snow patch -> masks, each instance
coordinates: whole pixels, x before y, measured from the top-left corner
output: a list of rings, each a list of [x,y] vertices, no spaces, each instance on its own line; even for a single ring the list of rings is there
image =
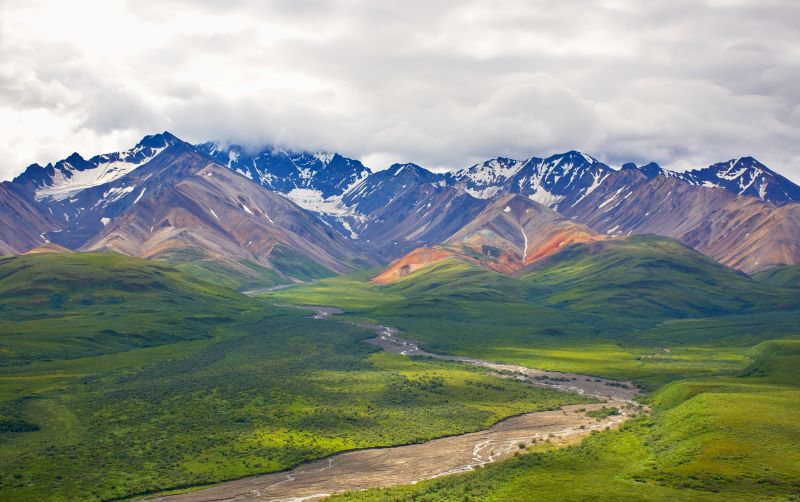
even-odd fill
[[[101,161],[93,168],[86,169],[82,171],[75,169],[68,163],[64,163],[68,176],[61,169],[56,169],[50,186],[39,188],[35,193],[36,201],[48,197],[58,201],[63,200],[87,188],[112,182],[126,175],[141,166],[147,163],[164,150],[166,146],[152,149],[151,155],[145,157],[138,162],[129,162],[125,160],[139,151],[135,149],[127,152],[120,152],[118,156],[120,160],[108,161],[109,155],[100,156]]]
[[[303,188],[295,188],[289,192],[281,195],[303,208],[315,212],[340,216],[349,215],[353,215],[353,210],[345,205],[342,200],[342,196],[333,196],[326,198],[323,197],[321,191]]]
[[[339,220],[345,229],[349,232],[350,232],[350,236],[353,240],[358,239],[359,235],[354,231],[353,230],[348,222],[343,220]]]

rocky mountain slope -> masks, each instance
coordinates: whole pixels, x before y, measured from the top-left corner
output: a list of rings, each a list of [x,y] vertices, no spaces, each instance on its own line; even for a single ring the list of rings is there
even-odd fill
[[[47,243],[46,233],[59,230],[60,226],[58,221],[51,215],[21,193],[18,187],[8,182],[2,182],[0,186],[0,255],[19,254],[33,248]]]
[[[619,171],[579,151],[518,160],[500,157],[449,173],[435,173],[414,164],[397,164],[375,173],[358,161],[335,153],[294,152],[268,146],[255,151],[211,142],[193,146],[166,132],[146,137],[130,150],[84,158],[76,152],[64,160],[43,166],[34,164],[0,191],[0,253],[20,253],[49,241],[73,249],[112,249],[141,256],[199,256],[237,266],[246,261],[270,268],[274,251],[334,272],[346,272],[360,263],[389,263],[419,248],[471,250],[474,260],[487,260],[483,249],[498,248],[503,258],[486,266],[517,271],[531,260],[530,250],[562,240],[565,221],[585,225],[580,232],[572,227],[566,234],[581,239],[651,233],[675,238],[729,266],[751,273],[775,266],[800,264],[799,187],[749,156],[682,173],[666,170],[654,163],[639,166],[625,163]],[[524,205],[539,223],[534,233],[515,208]],[[416,252],[422,262],[429,260],[430,250]],[[498,214],[498,204],[508,206],[512,214]]]
[[[358,266],[373,263],[350,240],[286,198],[217,163],[199,150],[167,133],[146,138],[131,151],[95,157],[81,164],[75,156],[50,166],[31,167],[13,183],[26,205],[49,217],[40,221],[43,231],[38,238],[10,248],[8,252],[21,252],[49,240],[70,249],[86,251],[111,250],[135,256],[209,262],[245,273],[255,264],[291,279],[301,270],[303,275],[347,272]],[[127,161],[124,170],[119,164]]]
[[[512,194],[497,198],[464,226],[437,246],[419,248],[396,261],[373,280],[378,283],[388,283],[393,282],[419,269],[448,258],[457,258],[501,273],[514,274],[572,244],[597,242],[606,238],[585,226],[574,222],[543,205],[521,196]]]
[[[724,189],[699,187],[674,177],[660,176],[652,178],[637,170],[627,169],[613,174],[598,189],[574,206],[565,208],[563,214],[587,225],[599,232],[611,235],[654,234],[675,238],[724,264],[751,274],[774,266],[800,263],[800,204],[792,203],[776,206],[754,197],[738,196]]]

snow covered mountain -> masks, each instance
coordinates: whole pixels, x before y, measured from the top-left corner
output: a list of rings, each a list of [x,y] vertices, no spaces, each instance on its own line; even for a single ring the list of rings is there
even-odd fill
[[[629,162],[617,170],[579,151],[520,160],[498,157],[451,173],[435,173],[413,163],[398,164],[374,173],[360,162],[334,153],[291,152],[266,146],[254,153],[235,145],[224,147],[217,143],[191,145],[166,132],[146,137],[130,150],[84,158],[76,153],[51,165],[32,165],[0,192],[0,252],[17,253],[50,241],[74,249],[112,249],[145,256],[163,256],[185,247],[204,250],[201,254],[233,264],[240,259],[272,267],[274,250],[298,254],[330,271],[347,271],[351,256],[365,262],[387,263],[416,249],[444,243],[499,200],[511,196],[541,204],[605,236],[651,233],[675,237],[728,265],[750,272],[779,264],[800,263],[800,239],[795,235],[800,187],[749,156],[683,173],[666,170],[654,163],[638,166]],[[527,260],[525,245],[515,259]],[[738,220],[748,214],[746,225]]]
[[[218,163],[242,174],[266,188],[282,194],[300,206],[313,211],[331,214],[340,214],[347,211],[341,206],[341,196],[368,176],[372,172],[359,161],[343,157],[337,153],[319,152],[294,152],[272,147],[265,147],[256,152],[251,152],[238,145],[225,146],[219,143],[209,142],[195,146],[200,150]]]
[[[35,164],[31,165],[12,182],[22,188],[37,200],[47,199],[61,201],[85,189],[111,182],[122,177],[151,160],[168,147],[181,141],[167,131],[160,134],[145,136],[136,146],[129,150],[94,156],[86,161],[79,153],[74,153],[65,159],[46,166]]]
[[[350,239],[336,231],[314,214],[299,207],[286,197],[267,189],[214,160],[194,146],[166,132],[145,138],[131,150],[84,159],[78,153],[48,166],[32,165],[12,182],[0,185],[0,222],[8,222],[0,230],[0,253],[19,253],[50,242],[76,251],[110,250],[136,256],[190,261],[200,266],[222,267],[247,277],[264,273],[290,280],[349,271],[357,264],[375,264]]]
[[[708,187],[719,187],[736,194],[757,197],[765,201],[780,205],[792,201],[800,201],[800,187],[784,177],[776,173],[754,158],[748,156],[715,164],[703,169],[692,170],[681,174],[680,178],[692,184]]]
[[[652,162],[641,167],[631,163],[622,165],[622,170],[637,170],[651,180],[659,176],[678,179],[692,185],[710,188],[721,188],[734,194],[756,197],[764,201],[778,205],[800,201],[800,187],[786,178],[773,171],[754,158],[748,156],[714,164],[708,167],[684,172],[677,172],[664,169]]]
[[[614,170],[586,154],[574,150],[544,158],[533,157],[523,161],[504,158],[496,158],[455,172],[447,177],[449,183],[479,198],[490,198],[500,194],[512,193],[526,196],[531,199],[555,209],[564,204],[573,205],[595,189]]]

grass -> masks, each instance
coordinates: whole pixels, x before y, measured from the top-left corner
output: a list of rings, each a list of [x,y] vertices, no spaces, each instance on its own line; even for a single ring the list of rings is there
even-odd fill
[[[554,450],[536,449],[517,458],[470,473],[395,488],[346,494],[333,497],[333,501],[432,501],[600,500],[796,500],[800,487],[800,410],[797,405],[800,392],[800,340],[784,340],[763,343],[753,352],[754,362],[739,376],[681,380],[664,387],[652,396],[653,415],[626,423],[620,430],[593,434],[580,445]]]
[[[427,350],[635,381],[647,389],[653,415],[632,421],[619,430],[593,434],[580,445],[559,449],[538,446],[515,459],[474,472],[397,488],[344,495],[343,500],[647,500],[792,499],[800,489],[800,417],[798,411],[800,376],[800,300],[795,289],[747,277],[720,266],[670,240],[647,237],[595,247],[576,246],[521,277],[509,277],[446,259],[386,287],[371,284],[372,270],[265,293],[265,301],[251,299],[214,284],[214,275],[193,277],[171,265],[109,255],[40,255],[0,261],[0,500],[109,500],[199,485],[287,467],[345,449],[408,443],[483,428],[505,416],[554,407],[582,399],[496,379],[476,368],[381,353],[362,341],[373,334],[348,324],[308,318],[305,312],[276,307],[273,303],[317,304],[342,307],[352,320],[373,320],[403,329],[401,336],[421,341]]]
[[[794,265],[792,266],[785,266],[777,267],[755,274],[752,278],[764,283],[776,286],[783,286],[796,288],[800,286],[800,265]]]
[[[797,499],[800,488],[800,406],[800,307],[796,290],[726,269],[671,241],[644,237],[624,243],[589,248],[577,246],[522,277],[504,277],[455,260],[440,262],[385,287],[369,283],[367,274],[337,278],[269,294],[273,300],[340,306],[355,318],[375,318],[405,330],[403,336],[421,341],[428,350],[524,364],[534,367],[634,380],[650,392],[645,397],[652,407],[652,416],[635,420],[619,430],[594,434],[581,445],[552,451],[537,451],[469,474],[422,482],[416,485],[342,495],[333,500],[721,500]]]
[[[0,366],[54,359],[81,357],[211,337],[210,327],[227,321],[229,316],[244,309],[257,309],[256,304],[227,289],[196,280],[163,263],[148,261],[107,253],[86,254],[40,254],[0,259]]]
[[[745,364],[747,348],[768,339],[797,336],[800,323],[800,298],[792,289],[768,286],[719,265],[671,240],[643,237],[599,248],[571,247],[561,261],[550,261],[522,277],[510,277],[478,268],[457,260],[446,260],[416,272],[391,285],[381,286],[369,282],[369,272],[327,279],[306,285],[268,293],[266,297],[276,302],[332,305],[345,309],[351,317],[376,320],[396,326],[431,351],[517,363],[550,370],[573,371],[616,378],[632,378],[649,390],[679,378],[735,372]]]
[[[166,264],[108,254],[28,255],[0,262],[2,319],[0,382],[0,500],[111,500],[211,483],[291,467],[297,463],[347,449],[410,443],[485,428],[504,417],[587,400],[492,377],[482,370],[453,363],[416,360],[383,353],[362,341],[373,333],[347,324],[308,318],[308,312],[274,307],[223,288],[199,281]]]

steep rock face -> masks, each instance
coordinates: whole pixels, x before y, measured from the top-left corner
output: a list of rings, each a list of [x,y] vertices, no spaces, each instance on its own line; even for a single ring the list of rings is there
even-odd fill
[[[18,254],[47,243],[46,233],[60,230],[60,225],[48,212],[44,211],[33,201],[24,196],[17,187],[8,182],[2,182],[0,186],[0,255]]]
[[[504,274],[514,274],[542,259],[552,255],[571,244],[595,242],[604,238],[585,226],[569,220],[545,206],[518,195],[507,195],[495,199],[467,224],[437,246],[416,249],[393,263],[373,280],[378,283],[393,282],[419,269],[448,258],[457,258]]]
[[[564,209],[565,215],[589,226],[599,232],[611,235],[654,234],[675,238],[726,265],[750,273],[778,265],[799,263],[800,259],[800,244],[797,237],[800,233],[800,205],[793,203],[778,207],[753,197],[737,196],[724,189],[699,187],[673,177],[658,176],[651,179],[637,170],[623,170],[614,174],[596,190],[578,204]]]
[[[415,164],[408,163],[406,164],[394,164],[387,169],[372,174],[356,187],[344,195],[343,201],[346,206],[351,207],[360,214],[370,214],[385,207],[398,197],[419,185],[426,185],[443,186],[443,176],[427,170]]]

